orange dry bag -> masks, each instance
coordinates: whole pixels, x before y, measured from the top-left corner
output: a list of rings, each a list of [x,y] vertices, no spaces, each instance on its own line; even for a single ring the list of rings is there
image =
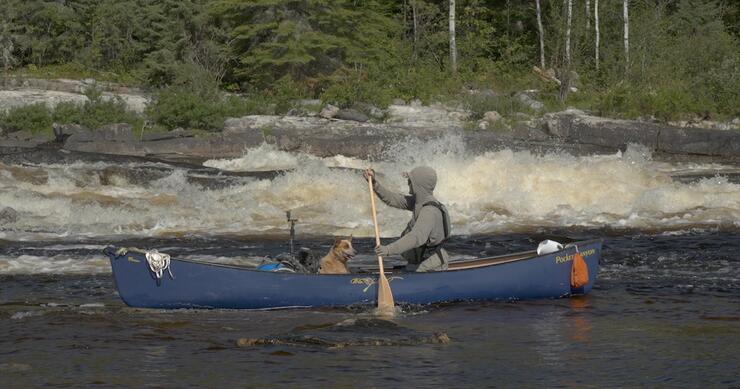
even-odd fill
[[[581,254],[577,251],[574,255],[572,263],[571,278],[571,288],[580,288],[587,284],[589,280],[588,269],[587,265]]]

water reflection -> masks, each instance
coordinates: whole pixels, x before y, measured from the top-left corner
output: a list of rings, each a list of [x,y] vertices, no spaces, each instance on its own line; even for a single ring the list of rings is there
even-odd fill
[[[591,339],[592,326],[587,314],[587,310],[590,306],[588,296],[577,296],[567,300],[571,308],[571,312],[568,316],[569,327],[569,337],[571,341],[583,343],[590,343]]]
[[[168,354],[169,348],[167,345],[146,345],[142,347],[142,363],[140,368],[143,376],[146,376],[148,380],[154,381],[149,386],[153,385],[157,386],[162,384],[160,383],[177,370],[173,365]]]
[[[592,323],[588,316],[590,304],[587,296],[578,296],[563,300],[549,306],[543,314],[536,315],[531,324],[532,333],[537,337],[534,348],[537,353],[547,365],[558,368],[564,367],[571,363],[573,359],[580,359],[579,344],[590,345],[592,338]]]
[[[533,334],[538,337],[534,345],[534,349],[540,356],[545,364],[555,367],[564,367],[568,361],[563,357],[568,348],[568,342],[565,338],[564,334],[567,329],[565,325],[567,318],[566,311],[554,307],[538,317],[534,319],[531,326]]]

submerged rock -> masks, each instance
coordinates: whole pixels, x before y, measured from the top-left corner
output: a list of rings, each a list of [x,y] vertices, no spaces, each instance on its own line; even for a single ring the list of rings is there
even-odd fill
[[[6,224],[10,224],[15,223],[18,219],[18,212],[14,209],[10,207],[4,207],[0,209],[0,225]]]
[[[7,362],[9,363],[0,363],[0,372],[12,373],[15,372],[26,372],[32,370],[31,365],[23,363]]]
[[[394,322],[378,319],[349,319],[342,322],[311,326],[306,326],[294,329],[292,333],[262,338],[241,338],[236,341],[237,347],[248,347],[278,345],[337,348],[372,346],[397,346],[427,344],[447,344],[451,342],[449,336],[442,332],[427,333],[400,326]]]

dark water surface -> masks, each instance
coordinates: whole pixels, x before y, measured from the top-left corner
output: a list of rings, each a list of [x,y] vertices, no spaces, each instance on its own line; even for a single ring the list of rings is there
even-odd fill
[[[686,231],[664,234],[569,231],[539,235],[509,235],[457,237],[450,248],[459,257],[527,250],[545,237],[563,240],[605,237],[601,271],[593,291],[588,296],[570,299],[506,302],[461,302],[427,306],[403,306],[403,313],[391,321],[374,318],[367,307],[260,311],[212,310],[148,310],[127,308],[118,297],[110,273],[96,270],[62,274],[0,274],[0,387],[331,387],[447,387],[740,387],[740,231]],[[167,253],[195,258],[201,255],[227,261],[231,258],[280,252],[285,247],[282,240],[221,237],[123,241],[116,244],[143,247],[167,247]],[[98,248],[107,242],[2,242],[0,254],[7,258],[45,258],[61,261],[102,261]],[[300,243],[324,252],[331,237],[316,237]],[[355,240],[359,252],[370,253],[371,239]],[[372,263],[368,255],[359,261]]]

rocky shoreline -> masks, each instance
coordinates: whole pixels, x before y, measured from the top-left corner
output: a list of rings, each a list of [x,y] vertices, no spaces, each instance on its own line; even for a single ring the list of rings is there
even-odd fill
[[[0,135],[0,146],[25,148],[52,147],[68,151],[195,161],[218,158],[243,156],[244,150],[265,143],[274,144],[279,150],[310,153],[322,157],[337,155],[371,159],[381,157],[386,150],[404,139],[413,138],[424,140],[453,135],[462,138],[468,151],[475,153],[508,148],[538,152],[565,151],[575,155],[616,153],[631,144],[641,144],[651,151],[655,158],[670,160],[704,160],[735,163],[740,162],[740,131],[729,131],[681,128],[636,121],[616,120],[590,116],[578,111],[569,111],[547,114],[534,126],[521,125],[511,130],[491,131],[471,131],[456,127],[412,127],[388,123],[362,123],[346,120],[291,116],[250,116],[228,119],[222,132],[200,133],[180,129],[164,133],[140,133],[126,124],[113,124],[94,130],[88,130],[75,126],[61,126],[56,129],[56,138],[51,140],[43,136],[19,132]]]
[[[9,132],[0,129],[0,146],[16,148],[56,148],[67,151],[158,158],[172,160],[200,161],[208,159],[242,156],[245,149],[257,146],[265,142],[285,151],[304,152],[324,157],[341,154],[350,157],[377,159],[391,147],[403,139],[414,138],[423,140],[453,135],[462,138],[469,152],[476,153],[507,148],[540,152],[565,151],[574,155],[615,153],[631,144],[641,144],[651,151],[655,158],[670,160],[701,160],[740,163],[740,131],[682,127],[643,121],[609,119],[595,116],[573,109],[544,115],[540,118],[524,117],[503,129],[485,129],[502,118],[495,112],[488,112],[479,122],[470,121],[470,112],[441,105],[423,106],[418,102],[390,105],[373,123],[361,112],[336,109],[329,114],[316,112],[282,116],[257,115],[226,119],[223,131],[206,133],[177,129],[163,133],[145,132],[125,124],[112,124],[91,131],[74,125],[55,126],[55,138],[23,131]],[[54,93],[78,94],[90,82],[65,80],[37,80],[8,86],[21,90],[0,91],[6,93],[28,93],[28,87],[53,89]],[[103,85],[104,89],[115,95],[139,96],[134,104],[145,104],[148,98],[139,90]],[[0,108],[9,109],[8,102],[0,100]],[[43,101],[49,97],[40,91],[37,97]],[[469,129],[471,123],[475,129]]]

